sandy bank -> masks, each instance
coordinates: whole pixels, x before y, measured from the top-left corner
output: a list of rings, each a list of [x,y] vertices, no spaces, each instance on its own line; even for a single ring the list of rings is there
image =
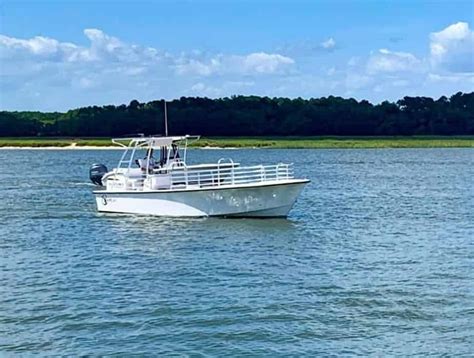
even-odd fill
[[[115,146],[77,146],[74,142],[74,144],[67,146],[59,147],[61,146],[45,146],[41,147],[41,146],[37,147],[25,146],[8,146],[0,147],[0,150],[123,150],[123,147]],[[249,149],[258,149],[253,147],[242,148],[234,147],[213,147],[207,146],[205,147],[190,147],[190,149],[201,149],[224,150]]]
[[[31,147],[25,146],[21,146],[15,147],[17,146],[10,146],[0,147],[0,150],[117,150],[122,149],[121,147],[111,146],[83,146],[71,145],[70,146],[66,146],[62,147],[58,146]]]

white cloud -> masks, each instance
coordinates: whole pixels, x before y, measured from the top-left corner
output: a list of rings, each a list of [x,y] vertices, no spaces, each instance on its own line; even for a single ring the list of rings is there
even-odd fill
[[[336,46],[336,42],[335,41],[332,37],[323,42],[319,45],[325,49],[332,49]]]
[[[255,82],[253,81],[228,81],[226,84],[230,87],[240,88],[245,87],[251,87],[255,85]]]
[[[88,89],[93,88],[96,84],[93,78],[89,77],[82,77],[84,78],[80,78],[77,80],[72,81],[72,85],[75,86],[76,86],[82,89]]]
[[[325,54],[333,52],[337,49],[337,45],[335,40],[333,37],[329,37],[329,38],[323,41],[308,40],[297,41],[290,43],[285,44],[281,46],[277,47],[276,51],[286,56],[295,57],[302,57],[313,56],[317,54]]]
[[[431,61],[433,66],[443,68],[453,72],[474,72],[474,32],[469,28],[469,24],[465,22],[458,22],[447,27],[439,32],[430,33],[430,49]]]
[[[138,66],[140,67],[131,67],[124,69],[124,73],[131,76],[135,76],[143,74],[147,71],[147,68],[143,66]]]
[[[447,83],[445,82],[455,83],[474,84],[474,75],[472,75],[468,73],[459,73],[447,75],[442,75],[434,73],[429,73],[427,77],[427,80],[434,83]]]
[[[21,39],[0,35],[0,57],[3,59],[21,59],[35,57],[42,59],[55,60],[61,60],[78,50],[77,46],[71,43],[61,43],[57,40],[41,36],[37,36],[30,39]]]
[[[195,59],[191,58],[189,59],[181,59],[177,60],[177,64],[175,66],[176,73],[180,75],[186,75],[209,76],[218,71],[220,67],[220,63],[218,59],[212,59],[207,63],[202,62]]]
[[[84,34],[90,41],[90,47],[85,47],[66,42],[60,42],[55,39],[39,36],[29,39],[21,39],[0,35],[0,51],[2,58],[7,59],[20,58],[39,61],[44,60],[59,62],[79,62],[102,61],[114,61],[131,62],[139,60],[158,60],[166,55],[152,48],[144,48],[140,46],[126,44],[114,37],[107,35],[103,31],[96,29],[85,29]]]
[[[431,33],[429,37],[429,52],[422,57],[416,57],[413,53],[391,51],[387,49],[381,49],[370,54],[365,63],[365,68],[361,67],[362,63],[351,59],[348,64],[348,75],[345,82],[346,88],[351,89],[355,88],[360,90],[368,87],[367,82],[374,89],[383,89],[381,93],[387,93],[398,88],[401,96],[411,91],[415,95],[415,89],[429,93],[440,93],[443,87],[448,95],[452,90],[469,92],[474,90],[474,33],[466,22],[457,22],[438,32]],[[372,78],[372,82],[368,82],[364,77],[364,74]]]
[[[262,52],[248,54],[244,56],[234,55],[223,55],[221,54],[209,59],[180,58],[175,67],[177,74],[182,75],[208,76],[216,74],[222,75],[227,74],[267,74],[282,73],[288,70],[295,62],[293,59],[279,54],[270,54]]]
[[[410,85],[410,81],[406,79],[397,79],[392,82],[392,85],[396,87],[406,87]]]
[[[354,73],[348,73],[345,79],[345,85],[347,89],[352,90],[361,89],[373,84],[373,78],[369,76],[365,75],[362,75]]]
[[[213,81],[209,79],[206,79],[206,83],[202,82],[198,82],[192,85],[189,91],[186,91],[186,94],[194,96],[199,96],[214,97],[225,96],[231,94],[250,94],[255,83],[256,82],[250,81]]]
[[[359,57],[353,56],[355,57],[352,57],[348,60],[347,65],[351,67],[353,67],[359,64],[359,63],[361,59]]]
[[[9,36],[0,35],[0,45],[4,48],[15,50],[25,50],[35,54],[48,54],[56,52],[59,43],[55,40],[40,36],[38,36],[28,40],[19,39],[8,37]]]
[[[390,73],[408,71],[416,71],[420,69],[421,61],[414,56],[413,54],[405,52],[393,52],[386,49],[381,49],[375,53],[370,56],[367,65],[367,72],[373,74],[382,72],[386,72]]]
[[[286,68],[287,66],[296,63],[293,59],[283,56],[279,54],[268,54],[264,52],[257,53],[252,53],[248,55],[241,58],[236,58],[238,63],[241,59],[245,72],[252,72],[268,74],[277,72],[282,69]]]
[[[98,29],[85,29],[84,32],[87,38],[91,41],[92,47],[107,51],[108,52],[112,52],[115,50],[124,46],[121,41],[114,37],[110,36],[106,34],[102,31]]]
[[[257,51],[246,54],[213,54],[196,50],[178,54],[172,54],[156,48],[127,43],[98,29],[85,29],[84,34],[89,43],[85,46],[42,36],[24,39],[0,35],[0,72],[1,108],[24,108],[49,110],[66,109],[84,105],[126,102],[133,98],[145,100],[161,97],[174,98],[190,93],[201,93],[206,96],[231,95],[236,93],[251,92],[257,82],[261,88],[273,86],[264,83],[280,76],[290,74],[295,64],[295,59],[276,53]],[[36,93],[42,93],[43,97],[37,98]],[[206,87],[200,89],[199,83]],[[37,103],[33,107],[30,103]]]
[[[190,92],[191,95],[199,96],[212,97],[210,98],[222,96],[222,92],[219,88],[208,85],[206,85],[202,82],[198,82],[191,87]]]
[[[161,97],[174,98],[184,95],[198,95],[212,97],[246,94],[314,97],[331,95],[347,95],[374,100],[397,99],[407,94],[438,95],[461,91],[472,91],[474,83],[473,48],[473,32],[466,23],[456,23],[439,32],[432,33],[429,38],[430,49],[423,55],[400,51],[381,49],[364,56],[359,53],[354,53],[346,57],[333,57],[331,63],[323,57],[338,48],[334,38],[302,42],[286,49],[267,51],[255,50],[244,54],[222,53],[212,53],[196,50],[173,54],[157,48],[127,43],[98,29],[84,29],[87,45],[64,42],[44,36],[23,39],[0,35],[0,108],[13,109],[62,110],[85,105],[127,102],[134,98],[144,101]],[[428,37],[422,46],[428,47]]]

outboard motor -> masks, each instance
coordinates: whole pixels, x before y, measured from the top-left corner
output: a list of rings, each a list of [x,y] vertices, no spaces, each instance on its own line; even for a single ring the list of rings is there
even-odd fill
[[[108,171],[107,167],[105,165],[96,163],[91,165],[89,173],[90,175],[90,179],[94,184],[99,186],[103,186],[102,179],[102,178]]]

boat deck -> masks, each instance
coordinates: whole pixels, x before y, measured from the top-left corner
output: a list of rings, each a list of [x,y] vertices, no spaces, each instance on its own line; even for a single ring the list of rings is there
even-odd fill
[[[155,169],[150,173],[143,173],[140,169],[118,170],[109,174],[106,181],[106,187],[107,191],[145,191],[156,190],[197,189],[244,186],[255,184],[280,182],[290,180],[294,178],[292,164],[261,165],[249,166],[241,166],[237,163],[200,164],[191,166],[179,165],[179,163],[170,169]]]

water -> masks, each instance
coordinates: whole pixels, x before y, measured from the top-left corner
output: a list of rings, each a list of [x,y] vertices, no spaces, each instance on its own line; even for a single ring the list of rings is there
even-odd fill
[[[0,219],[0,355],[18,352],[48,355],[126,355],[231,356],[398,355],[468,355],[474,353],[474,194],[472,188],[474,173],[474,151],[470,149],[394,150],[195,150],[192,154],[197,161],[214,161],[224,156],[247,163],[294,162],[297,175],[312,178],[287,220],[215,219],[169,219],[96,213],[87,176],[89,164],[99,161],[112,166],[120,153],[113,151],[0,151]]]

